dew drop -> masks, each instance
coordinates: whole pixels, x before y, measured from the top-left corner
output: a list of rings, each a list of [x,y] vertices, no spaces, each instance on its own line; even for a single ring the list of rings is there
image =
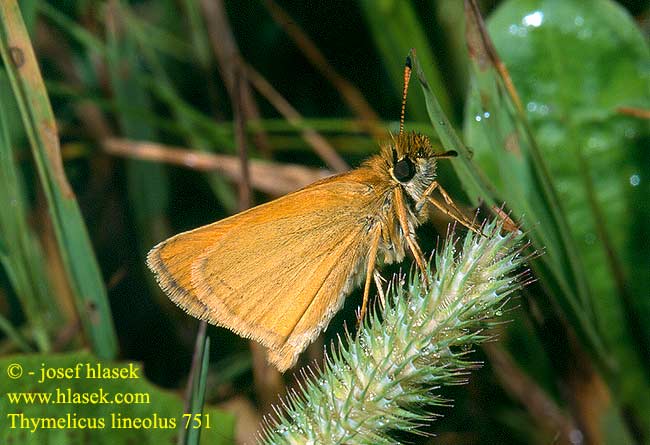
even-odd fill
[[[534,112],[537,110],[538,106],[539,105],[535,102],[528,102],[526,106],[526,107],[529,112]]]
[[[475,121],[480,122],[482,119],[481,115],[476,115],[475,117]]]
[[[639,186],[640,182],[640,175],[638,174],[634,174],[630,176],[629,181],[631,186],[635,187]]]
[[[487,119],[491,116],[490,112],[486,111],[483,114],[483,118]]]
[[[539,27],[543,23],[544,15],[542,11],[536,11],[527,15],[522,19],[522,23],[524,26]]]

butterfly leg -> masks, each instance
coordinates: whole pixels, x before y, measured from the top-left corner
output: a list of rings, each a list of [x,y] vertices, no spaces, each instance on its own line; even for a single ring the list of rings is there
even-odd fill
[[[424,204],[425,201],[428,200],[444,213],[479,235],[480,231],[476,228],[476,224],[467,218],[464,214],[455,204],[447,192],[437,181],[433,181],[427,189],[423,193],[421,197],[416,204],[416,211],[419,212]],[[453,213],[448,209],[443,207],[442,204],[430,196],[436,188],[438,190],[448,206],[455,212]]]
[[[477,234],[482,235],[482,232],[478,229],[476,224],[474,220],[470,220],[456,205],[445,189],[441,186],[438,186],[438,190],[447,204],[459,215],[460,215],[463,221],[458,220],[462,224]]]
[[[460,216],[453,213],[441,203],[435,199],[431,197],[427,197],[428,201],[432,204],[439,210],[469,229],[470,230],[480,235],[482,234],[476,227],[474,223],[463,216]]]
[[[505,212],[503,206],[499,207],[495,206],[492,206],[492,210],[501,221],[502,227],[505,230],[509,232],[516,232],[522,230],[511,218],[510,212]]]
[[[415,208],[417,213],[419,213],[427,199],[436,188],[439,187],[439,183],[437,181],[433,181],[427,189],[423,192],[422,196],[418,201],[416,204]]]
[[[403,194],[400,188],[396,188],[394,192],[395,200],[395,208],[400,225],[402,229],[403,235],[419,267],[422,272],[425,283],[428,287],[427,272],[422,251],[416,241],[414,235],[411,231],[408,224],[407,212]]]
[[[372,236],[371,246],[370,248],[367,266],[362,305],[360,312],[358,315],[358,325],[362,322],[366,314],[369,297],[371,282],[375,269],[377,253],[381,236],[381,226],[377,225]]]
[[[435,180],[427,189],[423,195],[422,199],[426,198],[440,210],[469,229],[478,234],[481,234],[477,228],[475,223],[467,218],[464,214],[456,205],[450,196],[442,186]],[[443,207],[440,203],[430,196],[431,192],[436,189],[437,189],[447,205],[453,210],[453,214],[449,209]]]
[[[373,272],[373,276],[375,284],[377,288],[378,294],[382,308],[386,308],[386,299],[385,294],[383,288],[383,284],[385,280],[383,278],[377,270],[375,269]]]
[[[437,189],[442,196],[446,203],[455,211],[460,215],[461,215],[466,222],[475,226],[474,222],[469,220],[465,215],[456,205],[450,196],[447,192],[442,186],[438,185]]]

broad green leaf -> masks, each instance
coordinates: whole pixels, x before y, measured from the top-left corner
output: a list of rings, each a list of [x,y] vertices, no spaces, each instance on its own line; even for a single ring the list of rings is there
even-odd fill
[[[562,204],[553,186],[549,172],[520,103],[519,96],[509,83],[509,74],[499,71],[500,61],[495,54],[479,13],[474,6],[468,6],[467,10],[467,24],[466,33],[472,72],[472,93],[468,100],[465,129],[468,143],[477,148],[479,162],[487,177],[492,181],[499,196],[529,230],[531,239],[536,247],[546,253],[531,265],[548,290],[556,296],[561,295],[560,301],[565,304],[572,319],[586,337],[590,346],[598,352],[603,361],[606,354],[595,326],[584,268],[577,254],[566,217],[562,211]],[[470,198],[476,202],[486,199],[485,193],[476,193],[469,176],[458,165],[454,164],[463,181]],[[481,154],[488,150],[492,150],[490,157]]]
[[[37,355],[18,355],[0,358],[0,369],[4,374],[0,382],[0,409],[3,415],[0,442],[28,445],[54,444],[80,444],[111,445],[130,444],[155,445],[176,443],[179,425],[185,425],[184,402],[178,395],[155,386],[146,380],[142,366],[138,364],[102,361],[85,351],[65,354]],[[202,415],[201,444],[224,445],[234,443],[233,433],[234,421],[233,416],[213,408],[205,407]],[[126,369],[124,376],[138,378],[93,379],[87,366],[95,372],[98,366],[104,369]],[[48,379],[40,384],[42,368],[69,369],[71,378]],[[68,403],[74,393],[81,394],[104,394],[103,399],[96,395],[96,403]],[[12,398],[23,396],[41,398],[51,394],[49,403],[40,402],[28,403],[23,399],[18,402],[11,403]],[[140,428],[119,428],[126,425],[126,419],[142,419]],[[22,376],[16,379],[7,378],[8,372],[18,372],[15,365],[22,367]],[[61,427],[47,428],[42,426],[52,422],[60,422]],[[97,428],[83,428],[81,419],[89,419],[86,424]],[[121,400],[130,400],[137,403],[119,403]],[[10,414],[22,414],[22,418]],[[209,427],[205,424],[209,418]]]
[[[650,251],[647,247],[648,181],[649,166],[647,148],[650,126],[647,122],[621,114],[619,107],[650,108],[650,49],[631,18],[610,0],[525,0],[504,2],[490,19],[488,28],[499,55],[507,67],[521,99],[534,141],[558,198],[562,217],[568,224],[571,239],[551,234],[553,220],[538,212],[541,192],[534,180],[532,151],[505,116],[512,113],[507,104],[495,102],[481,83],[480,67],[474,77],[474,93],[469,100],[465,129],[468,142],[476,151],[476,159],[510,205],[522,213],[531,226],[537,225],[536,232],[549,234],[539,239],[548,247],[556,279],[572,287],[570,294],[561,287],[554,292],[573,318],[583,320],[582,329],[593,325],[605,348],[598,351],[617,400],[632,405],[647,434],[650,391],[647,380],[650,337],[650,302],[645,284],[650,268]],[[569,265],[575,273],[562,278]]]

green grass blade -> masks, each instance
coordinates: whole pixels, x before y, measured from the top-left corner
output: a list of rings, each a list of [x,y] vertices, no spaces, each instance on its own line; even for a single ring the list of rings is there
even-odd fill
[[[0,315],[0,331],[10,339],[21,351],[26,353],[33,352],[33,348],[29,344],[20,332],[17,331],[10,321],[5,318],[4,316]]]
[[[61,315],[49,290],[49,280],[45,268],[44,256],[37,238],[30,226],[27,216],[28,205],[19,168],[14,158],[15,154],[8,125],[7,117],[11,115],[11,108],[7,106],[9,102],[15,106],[15,102],[9,97],[10,91],[9,84],[3,72],[0,78],[0,94],[7,101],[0,101],[0,201],[3,209],[0,213],[0,262],[4,267],[6,273],[27,317],[32,336],[39,350],[46,352],[50,350],[50,338],[55,335],[54,329],[61,323]],[[3,330],[24,349],[25,345],[11,328],[9,322],[3,319]]]
[[[181,0],[186,14],[191,35],[191,43],[192,52],[198,60],[200,64],[204,69],[208,69],[213,63],[212,53],[208,36],[201,10],[200,2],[192,0]]]
[[[59,248],[84,330],[93,349],[100,357],[110,358],[116,354],[117,344],[105,287],[76,198],[67,181],[61,159],[56,124],[35,56],[16,1],[8,0],[0,3],[0,52],[18,104],[47,202]]]
[[[206,334],[207,323],[201,322],[198,330],[197,335],[192,368],[188,381],[188,399],[186,402],[186,407],[187,413],[191,415],[190,420],[190,424],[194,424],[196,428],[188,428],[184,425],[179,426],[180,430],[178,445],[198,445],[200,440],[202,427],[205,420],[203,416],[210,354],[210,339]]]
[[[411,2],[400,0],[389,0],[380,2],[369,0],[362,0],[360,6],[381,55],[391,79],[391,84],[399,88],[395,93],[401,97],[401,89],[405,56],[411,48],[415,49],[418,57],[422,60],[426,76],[429,80],[431,89],[439,99],[442,108],[446,113],[451,115],[451,104],[444,81],[437,67],[436,59],[427,38],[427,31],[422,23],[418,18]],[[414,119],[424,121],[428,119],[425,104],[421,96],[412,94],[407,102],[410,120]]]
[[[88,50],[101,54],[105,53],[105,47],[102,41],[83,27],[50,4],[46,1],[40,0],[38,3],[38,11],[45,17],[50,20],[72,37],[76,41],[82,45]]]
[[[169,108],[183,129],[189,145],[195,149],[209,151],[214,144],[203,136],[198,130],[191,115],[195,114],[195,110],[185,102],[177,92],[156,52],[155,47],[151,44],[148,34],[145,33],[140,20],[133,16],[125,5],[118,10],[134,39],[138,42],[144,58],[147,62],[155,77],[155,81],[152,85],[152,90]],[[230,184],[221,177],[213,174],[208,176],[210,184],[215,194],[225,208],[232,214],[236,209],[236,201],[235,194]]]
[[[203,416],[206,389],[209,366],[210,338],[206,336],[203,348],[200,367],[197,374],[193,380],[196,382],[192,392],[191,403],[191,410],[192,416]],[[188,431],[186,445],[198,445],[200,440],[202,428],[195,428]]]
[[[137,79],[143,75],[144,70],[137,50],[137,46],[131,35],[114,20],[107,27],[106,60],[116,110],[122,110],[116,114],[122,134],[131,139],[138,140],[153,141],[157,139],[156,128],[145,120],[141,119],[141,110],[150,110],[154,108],[149,91],[141,86]],[[166,168],[164,165],[136,160],[126,160],[126,174],[128,194],[135,220],[141,257],[154,245],[170,235],[166,216],[169,199],[169,187]],[[126,64],[130,69],[123,69]]]
[[[160,100],[169,107],[174,117],[171,130],[188,141],[190,148],[209,151],[214,146],[233,147],[231,129],[225,130],[216,122],[186,103],[177,92],[166,71],[158,54],[160,52],[182,60],[188,59],[181,54],[185,43],[172,37],[169,31],[143,21],[131,14],[127,7],[116,3],[117,7],[106,10],[110,21],[118,22],[124,34],[123,39],[127,39],[137,45],[137,55],[142,56],[153,73],[153,76],[142,68],[130,73],[133,77],[134,84],[128,88],[138,88],[150,91],[155,98]],[[44,15],[86,49],[106,56],[109,69],[119,69],[121,61],[116,57],[115,48],[111,50],[100,40],[60,12],[42,1],[39,6]],[[157,130],[170,130],[158,116],[149,117],[151,108],[135,105],[130,101],[117,101],[115,110],[120,116],[124,114],[138,115],[140,121],[147,120],[149,124]],[[216,175],[207,175],[213,191],[225,208],[234,211],[236,204],[232,188],[224,179]],[[152,39],[151,35],[165,36],[161,39]],[[141,97],[144,93],[138,92],[136,97]],[[143,62],[139,61],[137,66],[141,66]]]
[[[447,117],[430,85],[417,56],[411,51],[410,55],[413,65],[413,70],[419,82],[423,92],[428,116],[445,150],[453,150],[459,154],[458,159],[452,163],[463,183],[463,187],[469,196],[476,202],[478,197],[482,197],[490,206],[499,204],[494,188],[472,160],[472,153],[464,144],[458,135]]]

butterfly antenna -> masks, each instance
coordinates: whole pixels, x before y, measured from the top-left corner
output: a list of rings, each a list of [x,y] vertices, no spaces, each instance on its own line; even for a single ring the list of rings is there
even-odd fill
[[[400,119],[400,127],[399,134],[402,134],[404,130],[405,110],[408,88],[411,75],[412,65],[411,58],[409,54],[406,59],[405,64],[403,80],[403,91],[401,108]]]

